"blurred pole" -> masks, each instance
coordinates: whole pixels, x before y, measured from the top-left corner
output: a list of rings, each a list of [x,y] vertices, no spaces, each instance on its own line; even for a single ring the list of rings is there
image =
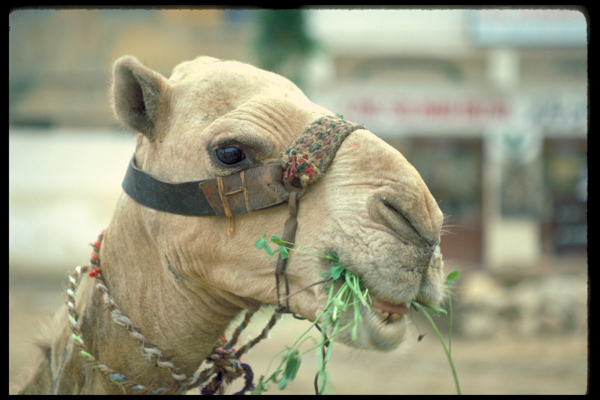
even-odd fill
[[[539,263],[542,253],[540,212],[543,187],[543,178],[541,156],[542,137],[532,126],[510,125],[488,133],[485,139],[483,171],[483,211],[484,225],[483,256],[485,266],[490,269],[509,269],[534,267]]]
[[[257,54],[259,67],[283,75],[302,88],[305,82],[305,71],[308,58],[313,52],[317,43],[306,33],[305,11],[301,9],[292,10],[262,10],[257,12],[258,35],[254,43],[255,50]]]
[[[517,89],[520,79],[520,57],[517,51],[513,49],[501,48],[490,50],[487,55],[487,69],[488,77],[496,88],[502,92],[510,92]]]
[[[543,185],[541,150],[543,139],[539,131],[516,111],[513,118],[505,124],[488,130],[485,139],[483,169],[484,185],[483,198],[484,224],[483,257],[485,266],[490,269],[508,269],[533,267],[539,263],[541,256],[541,232],[540,213]],[[517,51],[510,49],[490,49],[488,55],[487,76],[498,92],[506,96],[514,109],[518,109],[518,92],[520,79],[520,56]]]

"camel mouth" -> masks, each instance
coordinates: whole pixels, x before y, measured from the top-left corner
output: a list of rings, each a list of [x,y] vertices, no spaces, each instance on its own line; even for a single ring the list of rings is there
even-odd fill
[[[371,311],[382,318],[387,323],[393,322],[399,319],[404,315],[409,312],[409,304],[405,303],[395,304],[383,301],[378,298],[374,296],[371,296]]]
[[[368,289],[371,302],[369,306],[361,306],[360,311],[363,318],[361,330],[359,330],[362,335],[356,343],[346,343],[352,347],[370,349],[388,352],[394,350],[398,347],[405,341],[407,328],[410,322],[410,313],[413,301],[419,298],[427,304],[437,304],[436,299],[424,297],[421,291],[421,282],[416,286],[407,286],[403,289],[408,293],[396,300],[391,300],[384,296],[378,297],[379,293],[374,295],[375,290]]]
[[[395,349],[404,341],[405,337],[407,322],[406,314],[408,314],[410,308],[409,304],[404,303],[398,304],[393,304],[381,301],[375,297],[371,296],[372,303],[370,307],[361,307],[361,313],[363,317],[363,321],[357,343],[351,343],[350,345],[356,347],[364,347],[387,352]]]
[[[359,304],[359,310],[362,320],[359,324],[357,329],[358,333],[357,337],[353,339],[349,333],[350,330],[343,332],[340,336],[341,341],[348,346],[355,348],[388,352],[395,349],[404,342],[409,319],[405,316],[410,312],[410,302],[395,302],[387,301],[373,294],[368,289],[369,297],[368,304]],[[348,321],[354,320],[354,309],[352,308],[346,310],[344,318]]]
[[[409,267],[400,266],[397,270],[397,274],[393,275],[389,274],[381,276],[371,273],[378,270],[376,266],[361,266],[350,256],[346,256],[344,267],[358,278],[361,292],[368,294],[368,299],[366,303],[361,303],[358,308],[361,319],[356,328],[341,333],[339,337],[342,343],[352,348],[389,352],[400,346],[406,339],[407,328],[411,321],[411,309],[413,300],[432,306],[437,305],[443,298],[442,287],[439,283],[443,269],[443,263],[440,249],[436,246],[427,262]],[[344,321],[357,321],[354,307],[349,307],[344,313]],[[351,337],[350,331],[358,334]]]

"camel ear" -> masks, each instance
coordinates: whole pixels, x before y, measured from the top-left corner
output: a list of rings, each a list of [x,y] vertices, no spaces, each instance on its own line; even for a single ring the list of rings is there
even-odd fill
[[[159,133],[159,128],[167,117],[168,111],[168,95],[169,83],[162,75],[146,67],[133,56],[123,56],[115,62],[113,72],[113,108],[116,115],[125,125],[134,130],[142,133],[151,140],[155,139]]]

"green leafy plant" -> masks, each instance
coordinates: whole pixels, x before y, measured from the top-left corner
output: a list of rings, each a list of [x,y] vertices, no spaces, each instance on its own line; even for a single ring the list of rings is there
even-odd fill
[[[277,235],[272,235],[269,241],[264,235],[255,242],[255,247],[266,252],[270,258],[279,253],[283,259],[288,258],[291,251],[307,254],[326,259],[331,261],[331,267],[322,273],[324,289],[328,296],[325,308],[310,326],[289,346],[274,356],[266,370],[269,371],[275,358],[282,354],[280,361],[274,372],[270,376],[266,374],[260,377],[253,394],[260,394],[269,389],[271,383],[275,383],[281,391],[295,378],[300,367],[302,358],[305,353],[313,349],[317,349],[317,373],[315,379],[315,391],[319,394],[323,394],[328,387],[329,380],[328,364],[336,337],[345,330],[351,329],[351,339],[356,341],[358,334],[358,326],[362,321],[359,307],[361,303],[369,308],[371,300],[367,289],[361,289],[359,277],[355,275],[340,262],[336,253],[322,254],[315,250],[296,244],[284,241]],[[418,311],[423,312],[441,341],[445,351],[448,356],[455,379],[458,393],[460,393],[456,372],[449,353],[450,346],[447,348],[435,324],[425,309],[427,308],[433,311],[435,315],[447,314],[446,310],[440,307],[432,307],[421,304],[415,301],[411,304]],[[306,336],[314,326],[320,331],[320,338],[314,346],[301,353],[299,349],[306,340],[311,338]],[[446,280],[447,291],[459,272],[453,271]],[[342,316],[346,310],[351,308],[354,312],[352,319],[342,320]],[[268,241],[278,246],[275,250],[271,249]],[[450,301],[450,318],[452,318],[452,310]],[[325,333],[330,327],[330,337]],[[424,335],[419,336],[420,341]]]
[[[346,269],[334,252],[323,254],[313,249],[284,241],[277,235],[271,236],[270,242],[280,247],[274,250],[269,246],[267,238],[264,236],[255,242],[255,247],[266,252],[272,258],[275,254],[280,254],[282,258],[288,258],[290,250],[323,258],[332,262],[330,269],[321,273],[323,279],[324,289],[328,294],[326,305],[323,311],[302,335],[289,347],[284,350],[279,364],[273,373],[267,377],[261,376],[253,393],[258,394],[267,390],[270,382],[276,383],[281,390],[285,388],[288,382],[294,379],[301,364],[301,357],[308,351],[317,348],[317,359],[318,371],[315,380],[315,385],[318,393],[322,394],[325,390],[329,381],[329,375],[327,367],[336,337],[345,330],[352,328],[351,336],[352,340],[356,340],[358,326],[362,320],[359,308],[359,304],[369,305],[371,301],[367,290],[361,290],[359,278]],[[313,327],[317,327],[321,335],[320,339],[315,346],[303,353],[299,353],[299,347],[309,337],[305,337]],[[342,315],[350,307],[354,309],[353,320],[342,321]],[[331,326],[329,338],[326,331]],[[340,287],[335,290],[336,282]],[[271,367],[272,360],[267,370]]]
[[[434,315],[447,314],[446,310],[440,307],[431,307],[414,301],[410,304],[418,311],[422,312],[430,324],[436,335],[441,343],[450,365],[453,375],[457,394],[461,394],[460,386],[457,374],[451,354],[452,316],[452,306],[451,297],[449,293],[450,288],[453,282],[459,275],[459,271],[455,270],[450,273],[446,278],[445,287],[448,295],[450,324],[449,327],[448,347],[446,344],[440,332],[432,318],[427,311],[427,309],[433,310]],[[418,341],[421,341],[425,335],[420,333]]]

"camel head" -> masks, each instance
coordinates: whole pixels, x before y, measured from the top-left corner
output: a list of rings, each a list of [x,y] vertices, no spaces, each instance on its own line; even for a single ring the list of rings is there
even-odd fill
[[[309,184],[299,203],[295,242],[323,253],[334,251],[345,266],[358,276],[371,295],[372,305],[361,309],[364,318],[357,341],[352,342],[349,335],[341,340],[354,347],[389,350],[403,342],[407,320],[406,312],[413,300],[436,306],[443,297],[443,265],[439,245],[443,216],[420,175],[404,156],[366,129],[356,129],[343,140],[326,171],[317,182]],[[206,180],[230,176],[264,165],[279,163],[285,151],[313,121],[333,113],[309,101],[295,85],[283,77],[242,63],[202,57],[177,65],[168,79],[140,63],[137,59],[127,56],[118,60],[114,67],[114,109],[117,116],[126,126],[138,132],[135,160],[136,167],[158,180],[173,183]],[[275,262],[254,247],[255,240],[266,235],[281,234],[288,215],[286,203],[229,217],[184,215],[152,209],[124,196],[119,204],[127,218],[139,218],[142,226],[134,241],[144,241],[156,251],[158,267],[172,275],[183,291],[189,291],[200,297],[212,297],[212,303],[235,311],[277,303],[275,280]],[[309,286],[322,279],[320,274],[330,267],[324,259],[293,252],[287,264],[291,312],[314,321],[324,307],[326,298],[322,285]]]

